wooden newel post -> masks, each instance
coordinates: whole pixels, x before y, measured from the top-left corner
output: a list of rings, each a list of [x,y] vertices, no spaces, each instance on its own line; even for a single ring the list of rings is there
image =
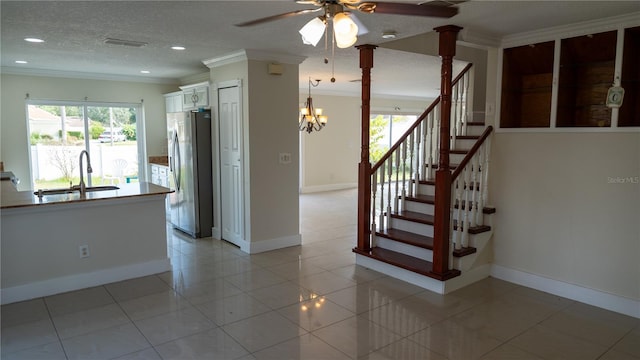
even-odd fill
[[[449,277],[449,244],[451,215],[450,211],[451,203],[451,174],[449,161],[450,141],[451,96],[452,92],[452,62],[455,55],[457,34],[463,28],[453,25],[434,28],[439,34],[439,54],[442,60],[441,75],[441,117],[439,159],[438,169],[436,173],[436,184],[434,230],[433,267],[432,273],[443,280]]]
[[[361,156],[358,173],[358,229],[357,248],[362,251],[370,251],[370,224],[371,202],[371,183],[370,179],[371,165],[369,159],[369,135],[370,113],[371,73],[373,66],[373,55],[374,49],[378,47],[374,45],[361,45],[356,47],[360,52],[360,67],[362,70],[362,92],[361,97],[362,101],[361,110]]]

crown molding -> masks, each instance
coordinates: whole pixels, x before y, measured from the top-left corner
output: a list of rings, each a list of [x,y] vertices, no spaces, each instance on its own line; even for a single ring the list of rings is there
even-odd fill
[[[203,64],[210,68],[218,67],[242,61],[251,60],[264,61],[268,61],[286,64],[290,64],[299,65],[308,57],[295,55],[272,52],[252,49],[244,49],[229,54],[214,58],[203,60]]]
[[[101,80],[127,82],[160,84],[175,84],[179,83],[178,79],[141,76],[92,73],[41,69],[28,68],[5,66],[0,67],[0,73],[12,75],[33,76],[65,78],[91,80]]]
[[[618,16],[565,25],[511,35],[508,35],[502,38],[501,47],[505,48],[526,45],[563,38],[567,38],[603,32],[640,25],[640,12],[634,12],[634,13]]]

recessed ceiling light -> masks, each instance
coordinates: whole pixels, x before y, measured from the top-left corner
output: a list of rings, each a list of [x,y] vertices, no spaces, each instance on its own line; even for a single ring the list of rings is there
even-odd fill
[[[40,43],[44,42],[44,40],[37,38],[32,38],[31,37],[23,39],[28,42],[35,43]]]
[[[15,63],[20,64],[27,64],[28,62],[24,60],[16,60]]]
[[[176,50],[185,50],[186,48],[182,46],[172,46],[171,49]]]
[[[395,31],[386,31],[382,33],[382,38],[385,39],[394,39],[398,36],[397,35]]]
[[[150,71],[146,70],[141,70],[140,73],[146,74],[150,74]]]

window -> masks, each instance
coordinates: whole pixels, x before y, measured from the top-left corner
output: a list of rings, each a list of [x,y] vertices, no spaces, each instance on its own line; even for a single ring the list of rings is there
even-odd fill
[[[372,114],[370,117],[370,161],[373,165],[379,160],[407,130],[417,119],[418,115],[402,115],[380,114]]]
[[[29,133],[32,188],[39,189],[67,187],[71,184],[79,184],[79,154],[86,149],[91,157],[92,174],[85,174],[85,181],[88,186],[106,184],[116,184],[135,181],[139,178],[144,178],[144,166],[139,167],[140,163],[144,164],[144,151],[143,142],[139,135],[142,134],[141,108],[140,104],[85,104],[44,101],[29,101],[27,105],[28,129]]]

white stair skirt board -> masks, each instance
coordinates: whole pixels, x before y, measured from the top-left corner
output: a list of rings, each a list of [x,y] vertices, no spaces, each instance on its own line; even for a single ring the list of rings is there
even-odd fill
[[[118,267],[80,274],[66,276],[12,287],[0,290],[1,305],[67,292],[116,282],[170,271],[171,267],[170,259],[167,259],[155,260],[143,263]]]
[[[356,253],[356,264],[379,272],[392,277],[415,285],[440,294],[444,294],[444,282],[439,281],[386,263]]]
[[[302,237],[300,233],[296,235],[290,236],[285,237],[251,242],[251,241],[242,240],[238,243],[233,243],[238,246],[239,246],[242,251],[249,254],[255,254],[279,249],[294,246],[298,246],[302,244]]]
[[[513,269],[493,264],[491,270],[491,276],[503,280],[559,296],[630,316],[640,319],[640,300],[628,298],[576,285]]]
[[[433,292],[440,294],[446,294],[453,291],[488,277],[490,273],[490,265],[484,265],[473,269],[464,273],[460,276],[443,282],[405,269],[358,254],[356,254],[356,264],[366,267],[392,277],[412,284]]]

